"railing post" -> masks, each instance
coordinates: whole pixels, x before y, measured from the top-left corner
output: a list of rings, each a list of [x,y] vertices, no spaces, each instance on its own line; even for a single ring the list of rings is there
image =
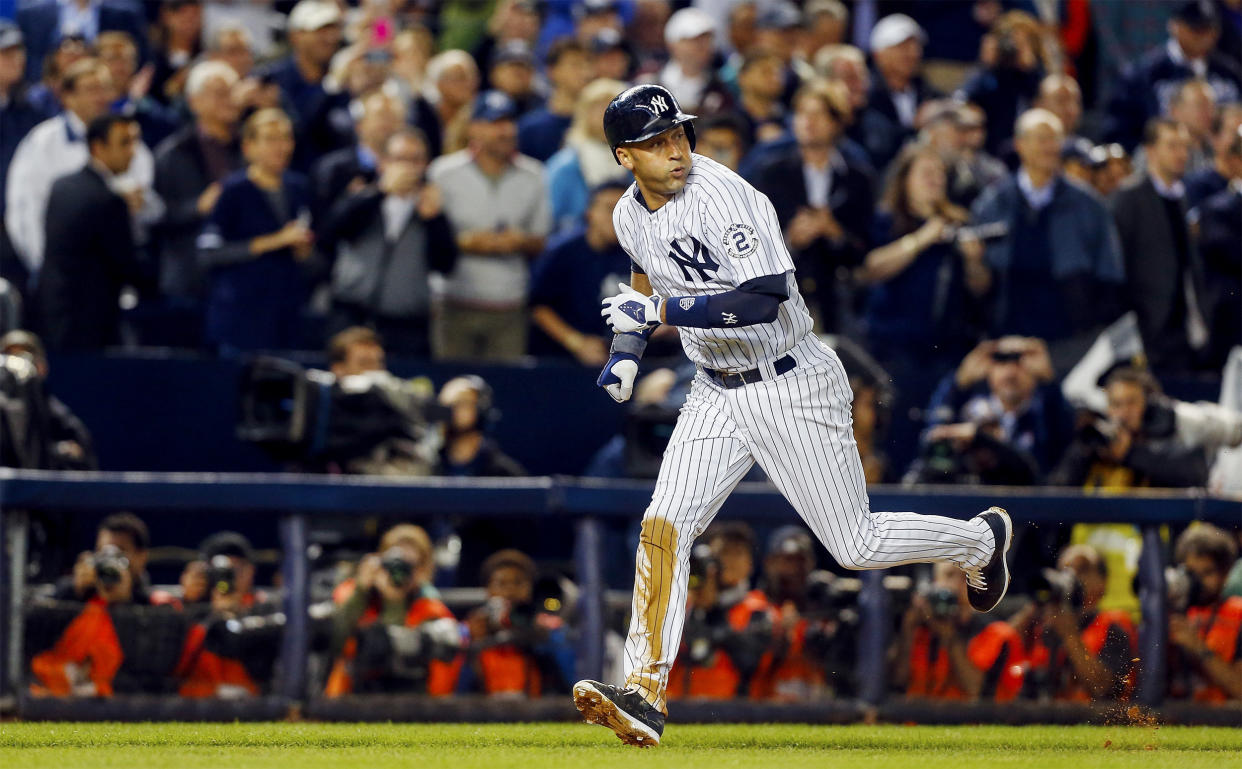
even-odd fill
[[[0,536],[4,537],[0,545],[0,564],[4,565],[0,577],[4,588],[0,608],[4,618],[3,645],[4,655],[0,660],[0,696],[18,694],[18,688],[23,678],[22,666],[24,654],[24,623],[23,602],[28,550],[29,516],[25,511],[0,509]]]
[[[857,662],[860,698],[869,705],[880,705],[887,694],[887,667],[886,660],[890,634],[889,597],[884,584],[885,570],[869,570],[861,572],[861,587],[858,600],[860,617]]]
[[[309,640],[309,566],[307,558],[308,535],[306,514],[290,514],[280,518],[279,533],[282,555],[281,573],[284,585],[284,610],[286,621],[281,647],[280,668],[281,674],[275,692],[293,702],[304,700],[305,693]]]
[[[575,570],[578,583],[581,589],[579,618],[581,630],[577,650],[577,673],[580,678],[599,679],[603,676],[604,624],[604,591],[601,562],[601,525],[598,519],[591,517],[582,517],[577,520],[574,553]]]
[[[1162,704],[1166,687],[1168,608],[1165,575],[1164,545],[1160,535],[1160,526],[1146,523],[1142,528],[1142,547],[1138,567],[1139,594],[1141,613],[1139,632],[1139,664],[1137,701],[1143,705],[1156,708]]]

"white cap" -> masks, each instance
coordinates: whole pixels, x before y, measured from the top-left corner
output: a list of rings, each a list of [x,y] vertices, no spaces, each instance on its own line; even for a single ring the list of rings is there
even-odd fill
[[[688,7],[680,10],[671,15],[664,29],[664,36],[666,44],[671,44],[678,41],[695,38],[707,33],[716,33],[716,27],[714,19],[700,8]]]
[[[892,47],[900,44],[911,38],[916,38],[922,43],[926,43],[926,34],[914,19],[904,14],[892,14],[879,20],[873,28],[870,37],[870,48],[872,52]]]
[[[289,15],[287,29],[295,31],[314,31],[333,24],[338,24],[342,22],[342,15],[338,5],[330,0],[301,0],[292,10]]]

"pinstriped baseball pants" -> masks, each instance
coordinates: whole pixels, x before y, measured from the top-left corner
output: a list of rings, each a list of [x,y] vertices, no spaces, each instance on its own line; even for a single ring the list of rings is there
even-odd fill
[[[666,681],[680,644],[686,606],[689,554],[694,540],[703,532],[738,482],[757,461],[838,563],[849,569],[881,568],[919,562],[950,561],[963,566],[984,566],[996,547],[987,523],[905,512],[871,512],[861,462],[852,431],[852,393],[837,354],[811,336],[792,351],[799,365],[781,377],[724,390],[700,372],[683,407],[665,453],[653,495],[640,526],[631,622],[625,649],[626,686],[639,689],[652,704],[664,711]]]

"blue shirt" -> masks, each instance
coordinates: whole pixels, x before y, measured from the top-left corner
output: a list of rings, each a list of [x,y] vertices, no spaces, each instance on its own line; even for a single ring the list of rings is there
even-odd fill
[[[519,151],[544,163],[560,149],[566,132],[572,121],[572,116],[563,116],[552,113],[546,107],[531,111],[517,121]]]
[[[608,330],[600,315],[599,309],[603,299],[616,293],[617,283],[628,280],[631,261],[618,244],[598,252],[589,245],[584,228],[577,228],[555,239],[532,267],[529,306],[547,306],[578,332],[592,336],[607,337]],[[530,352],[535,355],[569,356],[569,351],[536,328],[530,340]]]

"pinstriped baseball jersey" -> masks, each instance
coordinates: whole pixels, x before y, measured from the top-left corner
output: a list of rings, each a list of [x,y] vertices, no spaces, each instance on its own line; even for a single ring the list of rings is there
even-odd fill
[[[695,364],[716,370],[747,370],[783,356],[810,332],[813,324],[794,278],[794,268],[771,202],[732,170],[706,157],[695,153],[684,189],[653,213],[648,209],[633,184],[614,209],[613,220],[621,244],[637,268],[647,274],[656,293],[663,297],[682,297],[688,308],[696,297],[731,291],[748,281],[766,276],[785,275],[789,298],[780,304],[777,319],[770,323],[731,328],[680,328],[680,335],[686,355]]]

